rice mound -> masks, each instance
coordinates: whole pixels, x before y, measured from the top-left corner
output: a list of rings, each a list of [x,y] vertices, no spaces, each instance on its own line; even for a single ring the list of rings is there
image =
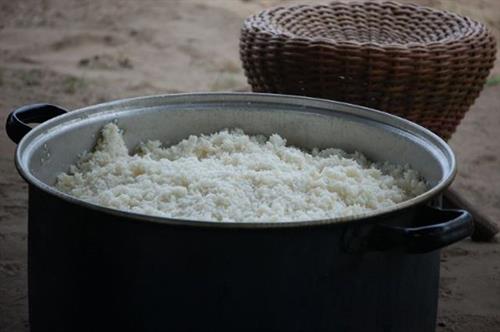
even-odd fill
[[[119,128],[111,122],[104,127],[93,151],[84,153],[76,164],[70,167],[69,172],[59,175],[56,182],[56,188],[72,196],[102,206],[144,214],[173,218],[225,222],[276,222],[325,219],[364,214],[392,206],[426,192],[426,185],[417,172],[406,165],[370,162],[359,152],[350,153],[332,148],[308,152],[286,145],[286,140],[276,134],[269,137],[246,135],[241,129],[225,130],[209,135],[192,136],[171,147],[163,147],[158,140],[141,143],[134,154],[130,155]]]

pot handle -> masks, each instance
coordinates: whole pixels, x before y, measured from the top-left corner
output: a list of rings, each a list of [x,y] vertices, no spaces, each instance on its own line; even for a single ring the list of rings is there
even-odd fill
[[[418,217],[421,224],[414,227],[408,227],[383,224],[377,224],[367,231],[357,232],[357,236],[350,235],[345,243],[347,251],[352,252],[381,251],[401,252],[414,254],[430,252],[442,248],[465,238],[471,235],[473,231],[473,222],[472,215],[465,210],[445,209],[427,206],[423,206],[421,212]]]
[[[55,117],[66,113],[67,111],[57,106],[49,104],[34,104],[25,106],[19,108],[10,113],[6,121],[6,131],[10,139],[15,143],[19,143],[24,136],[33,128],[28,125],[28,123],[41,123]]]

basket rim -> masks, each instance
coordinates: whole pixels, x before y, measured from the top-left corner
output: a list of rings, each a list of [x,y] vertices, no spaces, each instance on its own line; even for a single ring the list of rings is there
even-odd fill
[[[320,4],[303,4],[284,6],[278,6],[266,9],[248,17],[244,20],[242,28],[242,33],[249,32],[256,34],[272,39],[288,42],[307,43],[312,45],[325,46],[331,46],[353,48],[377,48],[383,50],[390,50],[420,49],[425,50],[435,47],[450,47],[463,44],[472,39],[476,39],[482,35],[486,36],[491,35],[488,27],[481,22],[459,14],[449,11],[411,3],[400,3],[393,1],[329,1],[331,2]],[[285,31],[279,32],[272,32],[262,28],[262,24],[255,24],[263,21],[263,17],[280,10],[288,10],[300,8],[315,8],[335,5],[354,6],[368,5],[376,6],[393,5],[402,8],[409,8],[436,13],[450,17],[453,17],[467,23],[464,33],[457,35],[456,34],[451,38],[445,38],[430,42],[389,42],[385,43],[374,41],[361,42],[353,39],[336,40],[332,38],[302,36]]]

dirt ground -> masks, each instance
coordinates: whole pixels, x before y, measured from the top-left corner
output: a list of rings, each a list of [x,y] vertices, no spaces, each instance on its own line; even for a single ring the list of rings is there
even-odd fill
[[[14,1],[0,0],[0,122],[4,123],[7,114],[17,106],[38,102],[50,102],[70,109],[116,98],[184,91],[248,90],[238,57],[238,41],[240,24],[245,17],[263,8],[292,1],[266,0],[210,0],[148,1],[30,0]],[[466,240],[443,251],[438,331],[500,331],[500,245],[497,240],[492,243],[476,243]],[[13,160],[15,146],[0,129],[0,331],[28,331],[27,302],[27,187],[15,170]],[[484,91],[464,120],[451,142],[459,160],[459,173],[454,185],[489,216],[500,223],[500,109],[500,89],[497,65]],[[434,0],[418,2],[455,11],[485,21],[500,38],[500,1],[496,0]]]

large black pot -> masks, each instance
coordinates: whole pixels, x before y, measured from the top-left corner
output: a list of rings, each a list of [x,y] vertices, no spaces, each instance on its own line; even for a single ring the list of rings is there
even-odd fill
[[[429,131],[405,120],[383,113],[351,105],[309,98],[259,94],[188,94],[131,99],[98,105],[63,115],[64,111],[52,105],[33,105],[14,111],[7,120],[7,133],[18,144],[16,166],[29,185],[29,290],[30,322],[32,331],[241,331],[433,331],[435,327],[439,274],[439,249],[470,235],[472,231],[471,217],[466,211],[438,209],[440,194],[451,182],[455,174],[455,158],[447,144]],[[425,194],[391,208],[367,215],[328,220],[276,223],[219,223],[151,217],[99,207],[63,194],[52,187],[56,175],[67,170],[81,152],[92,147],[98,130],[112,120],[125,130],[125,140],[130,148],[147,138],[173,143],[192,134],[212,132],[229,127],[239,127],[250,133],[281,134],[292,144],[306,148],[335,146],[348,150],[358,149],[372,159],[410,164],[424,175],[431,187]],[[56,117],[31,130],[27,123],[42,122],[52,117]]]

